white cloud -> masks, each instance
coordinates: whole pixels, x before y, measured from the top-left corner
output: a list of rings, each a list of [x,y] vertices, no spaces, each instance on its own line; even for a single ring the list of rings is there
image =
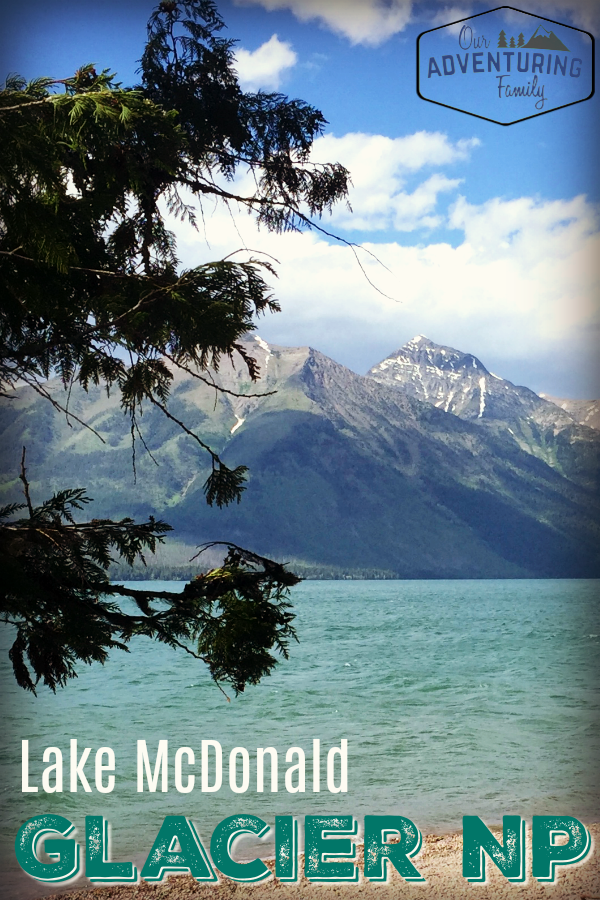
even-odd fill
[[[478,207],[457,203],[455,218],[462,216],[463,241],[456,249],[447,244],[405,247],[394,243],[367,245],[391,271],[387,272],[372,259],[360,253],[368,278],[392,299],[385,299],[364,281],[348,249],[330,246],[312,236],[297,235],[271,249],[282,257],[279,290],[293,337],[293,320],[315,331],[310,343],[318,345],[324,323],[335,318],[357,347],[366,335],[385,334],[392,350],[408,327],[446,343],[470,341],[476,332],[480,355],[496,353],[499,345],[506,359],[537,355],[582,336],[594,321],[598,312],[592,299],[597,296],[597,259],[600,252],[600,240],[592,210],[583,198],[563,203],[536,203],[528,199],[520,201],[520,212],[499,199]]]
[[[558,21],[568,20],[568,24],[572,24],[576,27],[593,32],[597,31],[600,26],[600,5],[598,0],[528,0],[526,7],[527,12]],[[439,0],[441,8],[432,15],[432,8],[429,0],[413,0],[413,17],[423,20],[419,13],[426,15],[428,24],[424,27],[430,28],[446,24],[474,14],[478,11],[469,6],[455,5],[442,5],[443,0]],[[507,9],[506,13],[509,18],[511,14]],[[460,26],[454,30],[458,33]],[[517,9],[517,20],[520,13]]]
[[[297,55],[288,42],[280,41],[275,33],[270,39],[253,52],[240,47],[236,51],[236,68],[241,85],[245,90],[254,91],[260,89],[279,89],[283,73],[294,66],[297,62]]]
[[[233,206],[230,211],[204,204],[207,240],[186,225],[172,224],[178,233],[180,254],[186,267],[221,257],[244,246],[279,259],[278,279],[272,283],[283,312],[259,321],[259,333],[269,341],[291,346],[310,345],[361,372],[418,333],[478,355],[492,370],[507,378],[556,395],[595,396],[593,357],[598,324],[600,233],[595,208],[582,196],[570,200],[548,201],[526,197],[515,200],[493,199],[474,205],[461,196],[451,205],[448,224],[458,232],[458,247],[439,242],[416,246],[370,242],[357,252],[367,277],[363,274],[350,248],[328,242],[316,233],[274,235],[256,228],[253,219]],[[422,159],[444,161],[468,154],[469,147],[451,144],[443,134],[431,139],[415,134],[401,140],[402,153],[394,141],[374,135],[366,137],[381,149],[370,169],[384,168],[383,183],[420,164],[416,146],[423,148]],[[383,197],[387,218],[394,217],[396,226],[439,221],[434,209],[437,192],[455,187],[455,181],[435,171],[409,195],[401,191]],[[372,224],[381,212],[363,207],[358,214]],[[325,222],[326,227],[343,235],[338,225]],[[359,153],[361,143],[351,140],[349,144]],[[361,174],[368,181],[367,161]],[[387,269],[374,259],[367,251],[373,252]]]
[[[387,172],[401,170],[414,172],[428,165],[444,165],[467,159],[472,149],[480,145],[479,138],[461,139],[453,144],[444,133],[420,131],[404,137],[390,138],[385,136],[360,133],[350,133],[338,138],[331,134],[326,135],[315,141],[312,159],[321,162],[332,158],[332,154],[351,169],[355,178],[359,172],[362,178],[366,170],[379,171],[381,167]]]
[[[347,0],[265,0],[233,0],[239,5],[260,5],[269,11],[288,9],[302,22],[317,21],[334,32],[348,38],[352,44],[379,45],[394,35],[403,31],[411,23],[417,21],[427,28],[436,27],[474,14],[470,5],[449,4],[439,0],[439,8],[432,16],[432,6],[429,0]],[[526,11],[559,21],[566,17],[577,27],[594,32],[600,28],[600,5],[597,0],[529,0]]]
[[[459,21],[472,15],[472,8],[464,6],[444,6],[437,11],[433,17],[430,16],[431,9],[426,10],[429,14],[423,23],[423,27],[432,28],[449,25],[447,23],[458,23],[447,27],[450,34],[459,35],[462,25]],[[415,6],[415,13],[418,13],[419,5]]]
[[[552,19],[560,21],[566,18],[576,27],[595,32],[600,28],[600,5],[597,0],[530,0],[527,6],[527,11]]]
[[[335,32],[348,38],[352,44],[379,45],[393,35],[404,30],[411,20],[412,0],[237,0],[239,5],[249,5],[257,3],[270,11],[289,8],[299,20],[304,22],[317,20]]]
[[[358,133],[351,133],[338,138],[328,134],[316,140],[311,158],[316,162],[339,161],[350,170],[352,182],[350,196],[351,212],[341,207],[333,212],[332,223],[337,228],[361,229],[367,231],[390,228],[405,231],[418,227],[433,227],[441,223],[439,218],[431,215],[435,209],[438,193],[455,189],[461,182],[436,173],[410,192],[404,190],[408,177],[423,168],[447,165],[468,159],[472,150],[480,144],[478,139],[463,139],[452,143],[445,134],[434,132],[419,132],[408,136],[396,138]]]
[[[461,196],[450,211],[450,226],[462,230],[466,239],[479,259],[490,261],[515,254],[525,264],[534,265],[539,258],[542,241],[545,255],[553,259],[564,259],[574,252],[596,227],[596,220],[593,209],[583,195],[567,201],[537,201],[528,197],[507,201],[494,198],[479,206],[471,205]]]

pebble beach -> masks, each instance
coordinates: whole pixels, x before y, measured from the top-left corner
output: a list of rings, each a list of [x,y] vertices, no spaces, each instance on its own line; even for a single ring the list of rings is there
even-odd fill
[[[486,865],[488,884],[469,884],[462,876],[462,837],[460,833],[445,835],[428,835],[424,837],[422,850],[414,860],[426,883],[406,883],[393,869],[386,885],[362,880],[354,884],[313,884],[301,876],[297,884],[282,883],[274,877],[258,884],[241,884],[222,878],[218,884],[203,885],[186,875],[174,875],[159,884],[140,883],[136,885],[122,885],[72,890],[52,897],[73,900],[208,900],[258,900],[262,898],[326,900],[348,900],[370,898],[381,900],[408,898],[417,900],[523,900],[600,900],[600,867],[596,848],[600,839],[600,824],[587,826],[593,838],[593,847],[586,860],[579,865],[557,868],[556,884],[542,884],[528,876],[527,882],[520,884],[509,883],[490,862]],[[362,847],[358,846],[358,869],[362,871]],[[274,869],[274,862],[267,860],[267,865]]]

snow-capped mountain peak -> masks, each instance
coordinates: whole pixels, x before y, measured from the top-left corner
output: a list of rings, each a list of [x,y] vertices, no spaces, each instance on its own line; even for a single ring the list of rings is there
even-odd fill
[[[514,422],[532,420],[544,425],[561,428],[574,423],[572,416],[549,401],[543,399],[526,387],[518,386],[490,372],[480,360],[471,353],[460,351],[448,346],[439,345],[422,335],[417,335],[397,351],[369,370],[368,375],[380,383],[395,387],[416,398],[465,419],[472,420],[482,419],[511,424],[514,431]]]
[[[490,380],[503,381],[491,374],[477,357],[450,347],[437,344],[422,335],[417,335],[367,373],[380,383],[393,384],[418,399],[427,401],[437,407],[465,418],[481,418],[486,412],[487,402],[490,392]]]

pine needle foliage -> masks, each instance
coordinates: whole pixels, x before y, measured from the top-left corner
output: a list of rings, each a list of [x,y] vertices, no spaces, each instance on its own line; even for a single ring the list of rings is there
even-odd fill
[[[164,208],[195,223],[195,205],[203,199],[246,206],[266,228],[281,232],[306,226],[347,195],[348,173],[340,164],[318,165],[309,162],[310,147],[326,124],[322,113],[308,104],[276,94],[242,92],[234,68],[233,41],[220,37],[224,24],[211,0],[163,1],[151,16],[138,87],[125,89],[107,69],[99,73],[90,63],[65,80],[38,79],[29,83],[11,75],[0,95],[0,274],[2,280],[0,393],[24,381],[43,394],[45,379],[58,372],[65,386],[99,384],[119,391],[122,406],[135,428],[145,402],[166,407],[175,366],[199,372],[218,367],[221,358],[241,351],[253,381],[260,375],[256,361],[245,354],[239,339],[255,327],[256,316],[280,309],[265,280],[275,274],[269,261],[253,257],[241,262],[228,257],[185,270],[180,267],[175,237],[165,224]],[[208,502],[222,505],[242,495],[244,470],[231,471],[198,437],[199,446],[213,456],[213,473],[206,488]],[[254,174],[256,191],[244,197],[226,189],[240,168]]]
[[[171,526],[152,517],[146,523],[136,524],[130,517],[115,521],[94,519],[78,524],[74,515],[91,501],[82,488],[60,491],[39,507],[32,506],[25,469],[21,470],[27,502],[0,508],[0,564],[3,575],[0,591],[0,620],[15,627],[16,636],[9,654],[18,685],[35,693],[40,682],[54,691],[76,675],[78,663],[105,662],[110,649],[127,650],[132,637],[145,636],[182,649],[207,665],[215,682],[230,684],[236,694],[271,672],[277,661],[274,651],[287,658],[289,641],[296,637],[287,593],[300,579],[283,566],[229,543],[223,566],[195,577],[180,593],[138,589],[110,583],[107,572],[115,554],[130,565],[162,543]],[[27,508],[28,517],[6,521]],[[134,602],[125,610],[121,597]]]
[[[247,468],[229,468],[207,444],[169,411],[170,388],[177,368],[201,378],[238,352],[254,381],[260,369],[240,341],[260,315],[280,309],[267,282],[275,273],[268,259],[233,255],[187,269],[181,268],[175,236],[166,226],[164,209],[194,225],[203,200],[245,207],[261,225],[277,233],[320,226],[314,221],[348,196],[348,173],[340,164],[312,164],[309,150],[326,123],[322,113],[305,102],[274,93],[243,93],[234,70],[234,42],[222,36],[224,24],[212,0],[163,0],[151,15],[138,85],[124,88],[112,72],[87,64],[65,80],[8,78],[0,96],[0,395],[9,396],[23,382],[68,415],[69,422],[78,420],[67,408],[73,385],[117,391],[134,439],[144,405],[152,404],[180,426],[213,461],[204,487],[207,503],[221,506],[240,500]],[[75,675],[78,662],[104,661],[110,648],[126,649],[133,635],[142,634],[179,646],[205,660],[215,680],[229,682],[236,692],[271,671],[274,650],[287,655],[287,642],[294,634],[284,594],[298,579],[279,565],[231,545],[223,567],[188,584],[181,596],[127,591],[109,583],[107,573],[112,553],[128,562],[152,552],[170,527],[159,521],[75,521],[90,500],[82,489],[66,489],[38,508],[30,502],[23,459],[22,472],[28,518],[13,520],[23,508],[18,504],[5,508],[0,526],[0,555],[5,576],[1,597],[4,619],[18,629],[11,656],[18,683],[32,691],[40,681],[54,690]],[[233,179],[240,170],[253,173],[254,190],[245,196],[235,193]],[[46,381],[58,374],[65,389],[65,404],[47,390]],[[139,612],[128,616],[114,599],[118,594],[134,599]]]

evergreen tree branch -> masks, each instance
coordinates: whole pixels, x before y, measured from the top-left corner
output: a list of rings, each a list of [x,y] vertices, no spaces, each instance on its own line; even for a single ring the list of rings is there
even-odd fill
[[[73,385],[87,391],[91,383],[117,392],[131,420],[134,453],[142,402],[150,402],[211,456],[212,470],[204,486],[207,502],[220,506],[240,500],[246,467],[231,469],[169,406],[173,375],[165,360],[211,386],[220,361],[239,351],[252,381],[259,379],[259,366],[240,339],[254,329],[257,316],[280,309],[265,279],[276,274],[269,259],[219,260],[182,272],[175,235],[169,231],[160,205],[194,223],[194,212],[179,198],[178,190],[192,187],[202,209],[203,194],[219,203],[242,203],[272,232],[309,227],[352,246],[312,220],[347,198],[349,174],[340,164],[311,165],[309,151],[327,123],[319,109],[279,94],[243,93],[235,75],[234,42],[220,36],[224,23],[212,0],[163,0],[150,17],[139,86],[124,89],[111,72],[86,64],[67,79],[40,78],[30,83],[11,75],[0,93],[0,274],[3,303],[0,312],[0,393],[23,381],[72,424],[80,424],[104,441],[97,431],[69,409]],[[131,519],[76,521],[90,500],[81,488],[66,488],[37,507],[32,500],[23,453],[20,474],[26,502],[10,504],[0,511],[0,617],[17,630],[10,654],[17,683],[34,693],[40,683],[55,691],[76,675],[81,665],[105,661],[109,653],[144,635],[199,658],[217,684],[230,684],[237,694],[269,673],[295,636],[287,593],[299,579],[282,566],[230,544],[221,567],[195,577],[180,594],[159,597],[111,585],[107,572],[114,558],[143,564],[170,528],[152,517],[139,524]],[[217,185],[218,180],[232,181],[240,166],[250,167],[257,186],[254,197],[241,198]],[[66,407],[54,397],[45,382],[57,373],[67,393]],[[120,604],[127,597],[137,605],[131,615]]]
[[[130,563],[138,555],[143,561],[145,548],[152,551],[170,526],[150,518],[147,523],[135,524],[132,520],[75,522],[72,514],[90,501],[81,488],[57,493],[40,507],[31,506],[28,519],[0,523],[0,563],[4,572],[0,590],[0,620],[11,624],[18,633],[9,654],[18,684],[35,693],[40,682],[54,691],[76,675],[77,663],[105,662],[110,649],[126,650],[133,637],[148,637],[184,651],[206,665],[221,691],[221,680],[230,683],[237,694],[270,672],[277,661],[271,650],[287,659],[289,640],[296,637],[287,596],[289,589],[300,580],[279,564],[230,544],[222,566],[195,577],[181,592],[142,590],[108,582],[107,575],[111,548]],[[112,598],[116,595],[135,601],[137,613],[125,612]],[[1,512],[8,515],[18,511],[18,504]],[[28,482],[24,474],[24,488],[29,496]]]
[[[329,231],[305,214],[295,205],[291,205],[288,201],[267,200],[259,196],[245,196],[233,194],[215,184],[205,184],[197,180],[184,182],[193,190],[205,194],[213,194],[225,200],[233,200],[252,208],[257,207],[261,209],[267,202],[270,208],[275,208],[289,213],[289,218],[285,216],[282,222],[282,229],[299,230],[294,224],[294,219],[299,219],[308,229],[316,231],[350,248],[353,253],[357,263],[369,285],[381,295],[390,300],[394,299],[386,294],[371,281],[358,256],[357,249],[362,250],[370,256],[387,271],[391,271],[372,251],[362,245],[348,240],[333,232]]]

